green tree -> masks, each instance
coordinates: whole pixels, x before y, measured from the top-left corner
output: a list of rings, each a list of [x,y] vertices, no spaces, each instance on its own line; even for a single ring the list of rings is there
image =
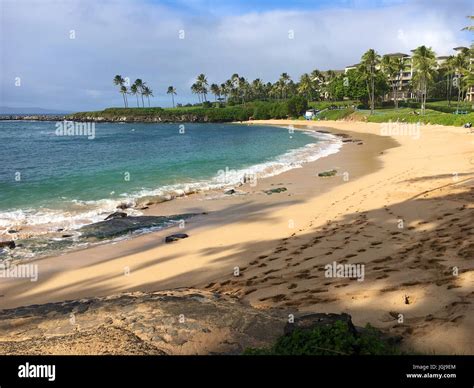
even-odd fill
[[[119,86],[120,93],[122,94],[124,102],[124,107],[127,107],[128,104],[126,99],[127,89],[125,85],[125,81],[123,77],[120,75],[116,75],[113,80],[113,83],[117,86]]]
[[[288,110],[288,114],[293,117],[298,117],[307,109],[308,105],[307,100],[305,97],[301,96],[294,96],[287,100],[286,102]]]
[[[298,92],[305,96],[307,100],[307,101],[311,101],[314,91],[314,84],[309,74],[305,73],[300,78],[299,84],[298,87]]]
[[[453,63],[456,85],[458,91],[457,106],[457,110],[459,110],[460,103],[463,98],[464,91],[467,91],[467,86],[465,81],[469,76],[469,70],[470,64],[469,51],[468,49],[464,49],[454,57]]]
[[[128,93],[128,90],[126,86],[124,85],[123,84],[120,88],[120,91],[123,96],[124,100],[125,107],[128,107],[128,98],[126,97]]]
[[[208,85],[207,77],[202,73],[197,76],[196,83],[195,83],[197,91],[202,97],[202,102],[207,101],[207,98],[206,98],[208,91],[207,87]]]
[[[137,93],[140,94],[142,102],[142,106],[144,107],[143,91],[145,86],[146,86],[144,82],[140,79],[136,79],[134,83],[135,84],[137,89]]]
[[[288,85],[291,79],[289,75],[286,72],[281,74],[279,79],[280,85],[280,90],[282,94],[281,95],[283,99],[287,98],[288,90]]]
[[[172,103],[174,109],[175,106],[174,99],[174,95],[177,95],[176,90],[173,86],[169,86],[167,90],[167,94],[170,94],[172,98]]]
[[[448,102],[448,106],[451,106],[451,99],[452,93],[453,79],[455,71],[454,64],[454,58],[456,58],[452,55],[451,54],[444,62],[441,67],[441,69],[444,73],[446,78],[446,98]]]
[[[474,25],[469,25],[471,26],[467,26],[463,28],[463,30],[474,31]],[[466,17],[470,19],[470,20],[474,20],[474,16],[468,16]]]
[[[142,95],[146,97],[147,98],[149,107],[150,107],[150,97],[153,97],[153,92],[151,88],[146,85],[143,88]]]
[[[432,81],[436,67],[436,59],[434,51],[432,49],[425,46],[418,46],[413,52],[413,57],[412,59],[414,72],[413,81],[421,100],[421,114],[425,113],[428,90],[428,84]]]
[[[136,96],[137,102],[137,107],[139,107],[139,101],[138,97],[139,91],[137,86],[135,83],[131,85],[130,90],[131,94]]]
[[[368,51],[364,53],[361,59],[361,62],[359,66],[362,72],[366,76],[366,80],[369,94],[369,102],[370,106],[371,114],[373,114],[375,107],[375,80],[378,67],[380,60],[380,56],[373,49],[369,49]]]
[[[211,93],[213,93],[215,97],[216,102],[218,98],[220,98],[221,91],[219,86],[217,84],[213,83],[212,85],[211,83],[210,89]]]
[[[398,89],[400,85],[401,75],[405,67],[405,65],[403,57],[396,57],[392,56],[384,55],[381,61],[381,68],[383,72],[389,81],[392,88],[392,92],[394,103],[394,107],[398,110]]]

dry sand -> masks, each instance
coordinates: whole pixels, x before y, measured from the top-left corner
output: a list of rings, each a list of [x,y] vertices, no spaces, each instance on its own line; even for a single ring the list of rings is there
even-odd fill
[[[185,287],[203,288],[232,294],[258,308],[282,308],[282,315],[292,311],[350,313],[356,326],[369,323],[390,333],[403,335],[406,347],[422,353],[451,354],[474,354],[474,264],[474,189],[474,135],[461,128],[422,125],[419,139],[409,135],[382,137],[380,124],[351,122],[312,122],[269,120],[250,124],[309,125],[351,134],[364,143],[347,143],[339,153],[277,176],[259,181],[256,187],[241,187],[250,194],[209,200],[202,194],[161,204],[149,209],[149,214],[173,214],[190,211],[209,213],[190,220],[182,232],[189,234],[190,238],[171,244],[163,244],[163,238],[175,230],[157,232],[124,241],[35,261],[39,268],[39,282],[15,279],[3,279],[0,285],[0,308],[107,295],[125,291],[151,291]],[[365,280],[325,277],[324,265],[334,262],[365,264]],[[339,172],[336,177],[320,178],[316,173],[334,168]],[[261,190],[286,186],[287,191],[266,196]],[[241,276],[233,276],[237,266]]]

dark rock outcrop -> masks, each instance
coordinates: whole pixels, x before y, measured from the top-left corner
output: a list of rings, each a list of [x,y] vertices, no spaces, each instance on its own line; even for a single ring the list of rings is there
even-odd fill
[[[279,193],[287,191],[287,188],[285,187],[278,187],[280,188],[276,188],[262,191],[266,194],[269,195],[276,193]]]
[[[0,354],[7,355],[87,355],[101,354],[120,355],[241,354],[246,348],[268,346],[274,342],[283,332],[284,318],[265,311],[258,310],[238,302],[235,298],[206,291],[192,289],[147,293],[137,292],[99,298],[94,298],[22,307],[0,311]]]
[[[180,215],[166,216],[132,216],[115,218],[84,226],[78,230],[81,234],[81,238],[89,240],[98,240],[117,237],[139,230],[158,227],[165,227],[173,225],[173,223],[193,216],[195,214],[178,214]]]
[[[105,218],[105,221],[118,218],[122,218],[127,217],[127,213],[123,212],[114,212]]]
[[[165,240],[166,243],[170,243],[182,239],[190,237],[186,234],[182,233],[177,233],[179,234],[173,234],[166,237]]]
[[[13,249],[17,246],[16,245],[15,241],[11,240],[7,240],[9,241],[0,241],[0,248],[6,248]]]

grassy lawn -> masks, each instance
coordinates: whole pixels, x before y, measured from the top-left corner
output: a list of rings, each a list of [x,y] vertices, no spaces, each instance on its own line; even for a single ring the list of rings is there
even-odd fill
[[[328,110],[322,112],[317,116],[322,120],[341,120],[346,118],[351,115],[357,115],[356,120],[360,120],[379,123],[391,121],[393,122],[397,121],[411,123],[417,123],[434,124],[456,126],[462,126],[469,122],[474,123],[474,111],[467,114],[462,114],[446,113],[431,109],[427,109],[424,115],[420,115],[420,110],[415,108],[401,108],[397,109],[391,108],[384,108],[376,109],[371,116],[369,109],[361,109],[355,110],[349,107],[348,109]]]
[[[474,122],[474,113],[462,115],[441,112],[430,109],[427,109],[424,115],[414,113],[414,109],[404,108],[399,109],[384,109],[376,111],[373,115],[367,115],[367,121],[372,122],[378,122],[397,121],[414,123],[419,122],[427,124],[435,124],[457,126],[462,126],[468,122]],[[419,109],[415,111],[419,113]]]

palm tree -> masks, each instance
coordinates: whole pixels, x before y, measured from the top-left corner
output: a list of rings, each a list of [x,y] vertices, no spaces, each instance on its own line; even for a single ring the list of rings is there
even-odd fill
[[[169,86],[167,90],[167,94],[171,94],[172,98],[173,109],[175,107],[174,100],[174,95],[177,95],[176,90],[173,86]]]
[[[252,93],[254,96],[254,98],[261,99],[264,97],[264,86],[262,82],[259,78],[258,78],[253,81],[252,82],[251,87]]]
[[[334,70],[329,70],[325,72],[325,75],[322,75],[322,84],[324,85],[322,89],[323,89],[328,98],[332,100],[333,96],[332,95],[332,87],[331,87],[333,82],[336,78],[336,74]]]
[[[126,96],[128,94],[128,90],[126,86],[124,85],[123,84],[120,88],[120,92],[122,93],[124,99],[125,107],[128,107],[128,100]]]
[[[231,78],[225,82],[226,88],[231,98],[235,98],[238,94],[238,84],[237,86],[238,78],[238,74],[234,74]]]
[[[373,49],[369,49],[366,53],[364,53],[361,59],[361,66],[365,69],[367,76],[367,83],[369,91],[369,98],[371,114],[375,113],[374,112],[375,106],[375,79],[377,68],[379,64],[380,60],[380,56]]]
[[[469,26],[465,27],[461,30],[465,30],[474,31],[474,25]],[[469,19],[474,20],[474,16],[467,16]]]
[[[398,92],[399,82],[401,78],[401,75],[405,67],[403,57],[398,58],[393,56],[383,55],[381,62],[381,68],[382,70],[389,80],[391,84],[394,103],[395,108],[398,109]]]
[[[298,87],[298,92],[304,95],[308,101],[310,101],[312,97],[313,91],[314,91],[313,84],[311,77],[309,74],[305,73],[300,77],[300,81]]]
[[[413,80],[419,92],[421,99],[421,113],[424,114],[425,112],[426,102],[428,90],[428,83],[432,80],[435,68],[436,68],[436,59],[434,51],[430,48],[423,45],[413,50],[413,57],[412,59],[413,63],[414,75]]]
[[[144,106],[143,93],[144,87],[147,85],[140,79],[136,79],[134,84],[135,84],[137,88],[137,92],[141,95],[142,103],[143,108]]]
[[[214,83],[212,85],[211,83],[210,89],[211,93],[213,93],[215,97],[216,102],[218,97],[220,98],[221,91],[218,85]]]
[[[463,82],[465,77],[469,75],[469,59],[468,48],[459,53],[455,58],[454,56],[453,65],[457,82],[458,95],[457,108],[458,111],[459,109],[460,102],[463,96],[463,92],[465,88],[465,86]]]
[[[199,103],[201,103],[201,99],[200,88],[198,84],[197,83],[193,83],[191,86],[191,90],[193,94],[197,94],[198,96]]]
[[[137,99],[137,107],[139,107],[139,103],[138,96],[139,93],[137,85],[135,83],[131,85],[130,90],[131,94],[135,95]]]
[[[444,62],[442,66],[443,71],[444,70],[446,77],[446,98],[448,102],[448,106],[451,106],[451,102],[452,86],[454,74],[454,66],[453,62],[455,57],[451,54]]]
[[[248,83],[244,77],[240,77],[238,81],[238,86],[239,94],[242,100],[243,105],[245,103],[245,99],[248,93]]]
[[[322,85],[324,85],[325,79],[325,78],[322,72],[317,69],[316,69],[312,71],[310,75],[314,90],[317,92],[317,97],[319,98],[321,94]]]
[[[124,85],[125,81],[123,77],[120,75],[116,75],[113,80],[113,82],[115,85],[120,87],[119,89],[121,94],[122,94],[124,101],[124,106],[127,107],[126,96],[125,98],[126,90],[126,86],[125,89],[125,93],[123,90]]]
[[[201,73],[202,74],[199,74],[197,78],[196,83],[198,87],[200,94],[202,94],[203,100],[203,102],[206,101],[206,97],[208,90],[207,91],[208,82],[206,77],[205,74]]]
[[[145,85],[143,88],[143,90],[142,95],[146,97],[147,97],[149,106],[150,108],[150,95],[151,97],[153,96],[153,92],[151,88]]]
[[[226,83],[222,83],[220,86],[220,93],[223,97],[224,95],[224,101],[227,102],[227,97],[229,93],[229,90]]]
[[[282,98],[286,98],[287,97],[288,85],[291,79],[289,75],[286,72],[281,74],[279,80],[282,94]]]

